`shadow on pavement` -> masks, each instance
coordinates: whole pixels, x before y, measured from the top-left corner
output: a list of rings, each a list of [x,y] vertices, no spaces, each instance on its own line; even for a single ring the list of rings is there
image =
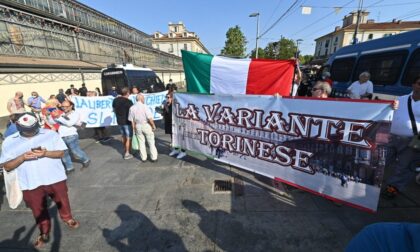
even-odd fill
[[[18,249],[29,248],[30,244],[30,240],[36,228],[36,225],[33,225],[30,229],[26,234],[26,235],[22,236],[26,229],[25,225],[21,227],[14,231],[12,238],[4,240],[0,242],[0,250],[7,249]]]
[[[175,233],[168,230],[159,229],[143,214],[130,208],[128,205],[120,204],[115,211],[116,215],[121,219],[121,224],[112,230],[107,228],[102,229],[103,236],[106,240],[108,244],[120,251],[187,251],[181,238]]]
[[[270,243],[269,241],[274,235],[271,230],[262,230],[264,227],[255,229],[255,224],[252,228],[248,227],[246,222],[242,219],[236,218],[234,214],[221,210],[207,210],[197,202],[189,200],[183,200],[182,204],[189,212],[197,214],[200,218],[198,226],[203,233],[223,251],[262,251],[260,247],[264,247],[264,251],[278,251],[280,247],[272,246],[276,242]],[[216,219],[217,223],[214,223],[213,215]]]
[[[0,242],[0,251],[9,249],[13,251],[33,250],[33,244],[34,240],[31,239],[36,231],[38,225],[34,224],[24,235],[27,227],[23,226],[14,231],[13,235],[11,239],[7,239]],[[52,218],[52,224],[53,228],[51,229],[50,242],[45,244],[45,248],[42,248],[42,250],[46,249],[50,251],[60,251],[60,247],[62,235],[62,231],[59,222],[59,218],[58,214],[57,207],[49,207],[49,213]],[[53,203],[49,202],[49,206]],[[36,220],[31,220],[34,222]]]

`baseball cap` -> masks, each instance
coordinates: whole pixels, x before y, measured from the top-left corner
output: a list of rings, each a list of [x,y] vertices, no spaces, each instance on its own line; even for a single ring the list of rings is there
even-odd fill
[[[40,126],[37,119],[33,113],[29,113],[28,112],[21,114],[21,115],[16,122],[16,126],[18,131],[20,132],[31,133],[35,133],[38,131],[39,131]]]

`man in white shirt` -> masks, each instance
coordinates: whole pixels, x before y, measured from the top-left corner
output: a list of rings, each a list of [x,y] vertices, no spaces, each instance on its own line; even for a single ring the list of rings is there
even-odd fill
[[[144,103],[144,97],[142,94],[138,94],[136,98],[137,98],[137,103],[130,108],[129,113],[128,120],[132,122],[132,127],[135,134],[139,141],[139,149],[140,155],[142,162],[147,161],[146,140],[150,150],[150,157],[152,162],[157,162],[158,153],[155,144],[155,137],[153,132],[156,128],[153,120],[153,116],[148,107]]]
[[[45,129],[41,129],[35,115],[31,113],[25,113],[17,120],[16,124],[18,131],[4,140],[2,147],[2,152],[0,158],[0,162],[6,171],[11,171],[16,169],[20,188],[23,194],[23,199],[28,207],[32,210],[33,215],[40,230],[40,234],[37,238],[34,244],[35,248],[41,248],[49,239],[49,235],[51,228],[51,223],[47,205],[47,197],[49,197],[56,203],[60,217],[68,227],[75,229],[79,227],[79,222],[74,219],[71,213],[69,200],[67,192],[66,177],[65,171],[60,158],[64,156],[64,152],[67,148],[65,144],[57,133],[53,131]]]
[[[68,100],[67,100],[62,103],[62,107],[64,111],[64,115],[54,120],[60,124],[58,131],[59,134],[68,147],[68,150],[66,150],[62,159],[65,166],[67,172],[71,172],[74,171],[73,163],[70,155],[69,151],[79,160],[82,162],[82,167],[87,168],[90,164],[90,160],[86,153],[81,149],[79,142],[79,137],[76,126],[80,126],[80,114],[74,110],[74,103]]]
[[[394,174],[387,180],[387,185],[384,195],[390,198],[396,197],[400,191],[404,190],[409,181],[414,177],[415,173],[414,171],[416,167],[420,165],[420,152],[408,146],[415,134],[414,133],[417,129],[417,137],[419,137],[420,123],[420,77],[418,77],[412,85],[413,91],[411,94],[399,97],[399,108],[394,113],[391,129],[392,139],[390,140],[395,152],[395,163],[393,166],[393,170]],[[408,107],[410,100],[411,106],[414,117],[414,130],[413,125],[410,119]]]
[[[302,81],[302,73],[299,66],[299,60],[296,60],[296,64],[294,78],[292,86],[291,95],[293,97],[298,95],[299,84],[300,85]]]
[[[359,80],[354,82],[348,87],[347,92],[349,95],[351,99],[362,99],[366,98],[371,99],[373,95],[373,83],[369,80],[370,78],[370,73],[368,72],[362,72],[359,76]]]

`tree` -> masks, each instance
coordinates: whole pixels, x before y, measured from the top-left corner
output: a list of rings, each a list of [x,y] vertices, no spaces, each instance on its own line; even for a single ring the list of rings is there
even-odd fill
[[[221,54],[225,56],[230,56],[244,58],[246,55],[246,46],[247,42],[245,37],[240,28],[237,24],[235,27],[231,28],[227,31],[226,36],[225,47],[221,50]]]
[[[278,44],[280,43],[276,42],[272,42],[268,44],[267,45],[265,49],[264,48],[265,56],[268,59],[278,59],[278,53],[279,49]]]
[[[278,59],[289,59],[293,57],[295,57],[297,48],[294,41],[290,39],[284,38],[282,37],[279,42],[279,50]]]
[[[259,47],[258,48],[258,58],[262,58],[260,59],[266,58],[264,49],[263,49]],[[250,58],[255,58],[255,50],[254,48],[251,52]]]
[[[311,60],[312,62],[313,56],[314,55],[300,55],[299,58],[300,64],[304,65],[309,63]]]
[[[269,43],[264,50],[265,54],[265,57],[269,59],[289,59],[295,56],[297,48],[294,41],[290,39],[284,38],[283,37],[278,41]]]

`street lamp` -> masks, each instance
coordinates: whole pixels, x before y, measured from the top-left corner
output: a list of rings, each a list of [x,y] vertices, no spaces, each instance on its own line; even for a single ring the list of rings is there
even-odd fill
[[[296,53],[296,59],[298,59],[299,53],[299,45],[301,41],[302,43],[303,39],[297,39],[296,42],[297,46]]]
[[[261,15],[257,12],[255,13],[253,13],[248,16],[251,17],[257,17],[257,24],[256,39],[256,50],[255,48],[256,52],[255,57],[257,60],[258,56],[258,47],[259,31],[259,15]]]

